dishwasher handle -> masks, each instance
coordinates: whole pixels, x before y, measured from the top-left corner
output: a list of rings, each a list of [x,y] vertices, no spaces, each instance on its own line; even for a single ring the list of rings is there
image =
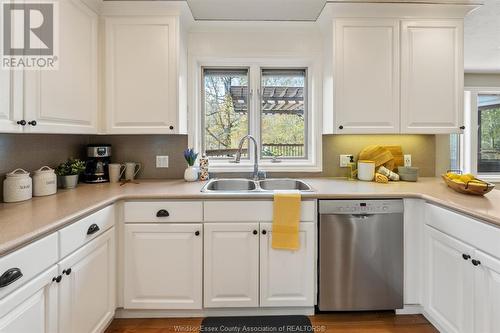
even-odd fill
[[[347,216],[358,219],[366,219],[374,216],[376,214],[372,214],[362,213],[360,214],[351,214],[347,215]]]

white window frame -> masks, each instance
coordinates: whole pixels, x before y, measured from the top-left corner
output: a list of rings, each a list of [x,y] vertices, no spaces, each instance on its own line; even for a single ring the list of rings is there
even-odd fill
[[[261,87],[260,77],[261,68],[305,68],[307,72],[307,95],[306,99],[307,105],[306,135],[307,149],[308,155],[306,159],[281,159],[279,163],[274,163],[268,159],[259,159],[259,167],[266,172],[322,172],[322,141],[321,122],[322,118],[321,95],[322,88],[321,83],[322,76],[319,59],[313,58],[276,58],[231,58],[225,59],[209,57],[197,57],[190,60],[189,80],[191,83],[189,89],[190,96],[188,142],[190,147],[194,147],[200,153],[202,149],[202,115],[203,109],[201,104],[203,68],[231,67],[238,68],[249,68],[249,88],[255,92],[260,91]],[[249,172],[253,170],[254,157],[253,152],[253,146],[249,146],[249,159],[242,160],[239,164],[231,163],[231,160],[220,160],[214,159],[210,160],[210,172]],[[260,112],[249,112],[249,128],[250,134],[255,135],[260,145]],[[258,93],[253,93],[249,102],[251,110],[253,105],[260,105]]]
[[[478,177],[486,181],[493,182],[500,182],[500,173],[488,173],[478,174],[477,168],[478,158],[477,160],[478,152],[478,116],[477,111],[478,107],[477,102],[479,94],[500,94],[500,87],[465,87],[464,100],[464,112],[465,128],[463,138],[463,142],[461,154],[462,156],[463,171],[478,175]]]

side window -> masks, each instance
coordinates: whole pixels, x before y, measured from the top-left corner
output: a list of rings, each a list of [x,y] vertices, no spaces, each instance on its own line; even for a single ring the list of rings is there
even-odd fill
[[[274,158],[272,157],[299,159],[307,158],[307,138],[306,127],[307,114],[306,91],[306,69],[261,69],[261,104],[260,109],[262,150],[261,151],[262,158]]]
[[[478,151],[477,160],[478,162],[477,169],[479,173],[493,173],[500,174],[500,94],[485,94],[479,93],[477,98],[478,112]]]
[[[249,68],[229,69],[203,68],[202,107],[202,141],[203,139],[202,149],[209,157],[217,159],[229,159],[233,158],[237,150],[240,138],[249,133]],[[241,158],[248,158],[246,147]]]

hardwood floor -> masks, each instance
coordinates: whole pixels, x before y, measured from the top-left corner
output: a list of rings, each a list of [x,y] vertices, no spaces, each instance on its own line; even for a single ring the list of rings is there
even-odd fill
[[[310,317],[316,333],[407,333],[433,333],[438,332],[422,315],[402,315],[396,316],[391,312],[368,312],[366,313],[346,313],[322,314]],[[191,333],[198,333],[202,318],[166,318],[164,319],[115,319],[106,331],[106,333],[182,333],[186,332]]]

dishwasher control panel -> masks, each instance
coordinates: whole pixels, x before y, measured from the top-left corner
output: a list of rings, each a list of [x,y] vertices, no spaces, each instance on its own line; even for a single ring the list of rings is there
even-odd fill
[[[387,199],[383,200],[319,200],[319,214],[373,214],[396,213],[403,213],[403,201],[400,199]]]

